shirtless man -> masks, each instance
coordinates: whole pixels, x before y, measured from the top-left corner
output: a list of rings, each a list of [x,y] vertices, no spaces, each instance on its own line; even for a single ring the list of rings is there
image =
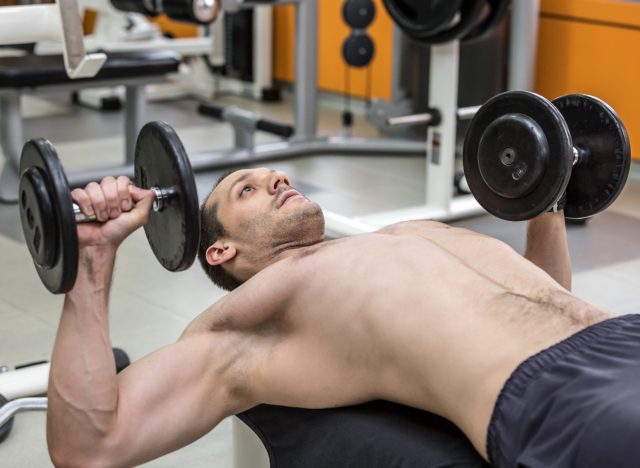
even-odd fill
[[[129,186],[127,178],[109,179],[72,194],[85,213],[96,213],[103,224],[79,225],[80,257],[76,286],[67,294],[53,354],[49,386],[48,443],[53,462],[62,466],[125,466],[139,464],[184,446],[205,434],[224,418],[262,403],[309,408],[330,408],[382,398],[442,415],[460,427],[483,457],[496,466],[587,466],[600,455],[613,466],[626,466],[636,450],[640,419],[627,405],[638,402],[638,382],[627,385],[612,401],[600,399],[629,375],[640,375],[640,331],[640,320],[633,316],[608,320],[609,313],[570,295],[570,266],[562,213],[547,213],[529,222],[526,259],[502,242],[474,232],[428,221],[405,222],[368,234],[325,242],[321,208],[292,188],[286,174],[262,168],[239,170],[220,181],[202,208],[204,238],[201,259],[216,282],[234,290],[206,310],[188,326],[178,342],[148,355],[116,376],[108,329],[108,298],[117,246],[147,219],[153,194]],[[636,369],[616,371],[623,361]],[[592,382],[603,375],[605,384]],[[225,221],[216,226],[213,216]]]

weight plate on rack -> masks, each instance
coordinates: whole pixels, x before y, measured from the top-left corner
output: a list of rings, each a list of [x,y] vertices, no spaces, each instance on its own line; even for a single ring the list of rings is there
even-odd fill
[[[373,58],[375,51],[375,46],[373,41],[368,34],[360,32],[362,33],[353,33],[348,36],[343,45],[343,58],[348,65],[355,67],[363,67],[368,65]]]
[[[375,17],[375,6],[372,0],[347,0],[343,6],[343,18],[347,25],[354,29],[365,29],[372,23]]]

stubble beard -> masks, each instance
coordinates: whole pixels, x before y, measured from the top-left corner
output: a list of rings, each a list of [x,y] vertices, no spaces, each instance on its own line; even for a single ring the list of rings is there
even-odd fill
[[[270,211],[241,224],[240,229],[245,242],[255,247],[254,253],[260,257],[271,256],[285,246],[307,245],[322,237],[324,232],[324,220],[321,209],[317,203],[308,201],[283,215],[276,210]]]

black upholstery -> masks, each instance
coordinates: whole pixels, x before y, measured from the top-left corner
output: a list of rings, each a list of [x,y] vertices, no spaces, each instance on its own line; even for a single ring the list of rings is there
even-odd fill
[[[265,405],[261,405],[238,415],[261,439],[269,455],[271,468],[410,468],[446,468],[479,468],[488,466],[459,429],[447,420],[433,414],[385,401],[375,401],[365,404],[337,409],[311,410]]]
[[[121,80],[149,76],[155,76],[177,71],[180,63],[180,57],[175,53],[168,51],[147,51],[131,53],[108,53],[106,62],[95,77],[72,80],[67,76],[62,55],[47,56],[29,55],[14,57],[0,57],[0,88],[19,88],[63,84],[74,82],[80,83],[98,80]]]

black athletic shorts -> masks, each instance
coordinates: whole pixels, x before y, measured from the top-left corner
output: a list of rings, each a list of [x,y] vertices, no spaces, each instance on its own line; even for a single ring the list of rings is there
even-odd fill
[[[535,355],[523,362],[514,372],[505,384],[497,400],[488,430],[487,449],[491,465],[498,467],[616,467],[640,467],[640,315],[629,315],[611,319],[594,325]]]

